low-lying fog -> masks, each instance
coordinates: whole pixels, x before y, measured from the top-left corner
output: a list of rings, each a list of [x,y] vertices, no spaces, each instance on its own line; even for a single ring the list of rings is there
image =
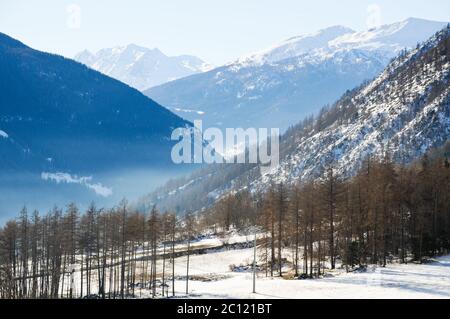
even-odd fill
[[[77,174],[73,172],[56,172],[26,173],[0,173],[0,224],[4,224],[7,220],[17,217],[21,209],[26,206],[30,215],[36,208],[42,215],[55,206],[65,208],[68,203],[75,202],[81,210],[85,210],[93,200],[98,207],[113,207],[125,198],[132,203],[169,180],[187,174],[189,167],[180,167],[175,168],[157,169],[125,169],[113,172],[94,174]]]

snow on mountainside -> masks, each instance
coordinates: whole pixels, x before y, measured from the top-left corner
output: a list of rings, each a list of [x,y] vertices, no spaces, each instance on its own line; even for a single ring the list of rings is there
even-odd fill
[[[88,66],[109,76],[113,77],[138,89],[142,90],[177,79],[209,70],[213,67],[195,56],[184,55],[171,57],[165,55],[158,48],[150,49],[132,44],[126,46],[103,49],[94,54],[86,50],[81,52],[75,56],[76,60]]]
[[[224,165],[213,167],[196,174],[195,183],[188,184],[188,179],[181,180],[179,184],[173,183],[165,188],[170,189],[183,184],[188,186],[170,196],[163,188],[145,199],[165,208],[182,207],[191,210],[200,209],[212,203],[223,194],[242,189],[263,190],[272,182],[292,183],[301,180],[320,177],[327,166],[332,164],[338,174],[346,176],[354,174],[368,155],[379,156],[388,151],[396,162],[411,162],[432,148],[440,147],[449,142],[450,130],[450,28],[446,27],[422,45],[408,52],[403,53],[389,64],[383,72],[373,81],[347,93],[331,107],[323,109],[315,119],[302,122],[290,130],[282,137],[280,147],[281,157],[279,166],[271,172],[263,176],[259,175],[259,168],[254,166]],[[190,203],[186,201],[185,194],[193,197],[206,199]],[[222,184],[214,183],[216,179]]]
[[[191,121],[201,118],[205,126],[230,127],[278,127],[283,131],[310,114],[316,114],[321,106],[335,101],[347,90],[375,77],[402,49],[415,47],[417,43],[424,41],[447,24],[412,18],[404,21],[361,32],[357,32],[341,26],[330,27],[313,34],[291,38],[267,50],[248,55],[226,65],[204,73],[191,76],[146,90],[145,94]]]
[[[267,176],[263,176],[259,182],[263,184],[270,180],[289,182],[300,179],[320,176],[325,166],[332,164],[340,175],[352,175],[368,154],[379,156],[388,150],[396,161],[408,160],[408,162],[422,155],[430,148],[440,146],[450,139],[450,30],[447,28],[420,47],[393,61],[381,75],[354,95],[341,100],[333,107],[345,115],[320,132],[312,131],[310,135],[296,141],[296,150],[288,156],[276,170]]]
[[[290,38],[268,49],[242,57],[229,64],[260,64],[280,61],[286,59],[298,56],[309,52],[316,49],[327,47],[329,42],[341,36],[356,33],[351,29],[341,26],[333,26],[314,33]]]
[[[146,91],[147,95],[160,102],[164,101],[165,105],[175,113],[192,121],[196,119],[202,119],[205,127],[212,126],[221,128],[234,127],[279,127],[282,131],[307,115],[315,113],[319,107],[335,100],[345,91],[367,79],[368,75],[374,76],[379,73],[388,62],[387,58],[382,55],[374,54],[369,55],[362,51],[355,50],[348,52],[337,52],[332,55],[322,57],[306,55],[268,64],[235,69],[231,66],[222,68],[196,76],[182,79]]]
[[[320,176],[325,166],[332,164],[341,175],[352,175],[368,154],[381,156],[387,149],[397,161],[403,160],[410,161],[425,153],[429,148],[440,146],[450,139],[450,37],[450,30],[446,29],[420,47],[393,61],[380,76],[352,96],[341,99],[333,109],[344,115],[319,132],[313,130],[306,136],[295,141],[295,150],[285,158],[276,170],[258,180],[255,184],[262,185],[270,180],[281,182],[291,182],[295,180]]]
[[[400,22],[382,26],[365,31],[345,34],[329,42],[329,46],[334,49],[341,48],[377,49],[397,53],[406,48],[412,48],[417,45],[418,41],[423,41],[438,30],[439,30],[447,23],[414,18],[410,18]]]
[[[414,18],[410,18],[403,21],[378,27],[368,30],[357,32],[343,26],[335,26],[324,29],[312,34],[294,37],[280,43],[271,48],[245,56],[229,64],[259,64],[275,62],[290,58],[299,56],[306,53],[310,53],[314,56],[325,54],[331,55],[337,51],[342,50],[349,50],[356,49],[372,51],[382,51],[388,55],[395,56],[397,53],[406,48],[413,48],[418,42],[422,42],[428,38],[434,33],[444,27],[446,23]]]

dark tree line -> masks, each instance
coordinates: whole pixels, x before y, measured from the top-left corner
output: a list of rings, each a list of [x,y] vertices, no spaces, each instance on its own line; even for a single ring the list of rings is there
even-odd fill
[[[125,199],[116,208],[108,210],[98,208],[93,204],[82,214],[75,204],[69,204],[65,210],[56,207],[42,217],[36,210],[31,214],[24,208],[17,219],[7,222],[0,230],[0,298],[77,298],[81,297],[100,298],[116,298],[139,297],[146,291],[150,297],[175,295],[175,261],[177,244],[186,244],[195,233],[197,220],[190,214],[185,217],[178,217],[173,213],[160,213],[154,207],[149,213],[140,213],[130,208]]]
[[[312,277],[321,275],[326,268],[334,269],[338,263],[347,269],[368,264],[379,264],[384,266],[390,261],[397,259],[404,263],[414,261],[421,262],[427,257],[448,253],[450,249],[450,165],[444,155],[432,159],[426,155],[421,160],[409,165],[396,165],[387,154],[384,158],[368,158],[355,176],[347,179],[340,178],[331,165],[325,170],[323,178],[313,181],[300,181],[295,185],[273,184],[265,193],[254,196],[246,192],[226,196],[205,214],[204,218],[210,226],[225,229],[232,227],[239,229],[253,225],[255,221],[263,229],[264,236],[258,240],[260,259],[266,267],[266,275],[283,275],[283,264],[292,266],[293,274]]]

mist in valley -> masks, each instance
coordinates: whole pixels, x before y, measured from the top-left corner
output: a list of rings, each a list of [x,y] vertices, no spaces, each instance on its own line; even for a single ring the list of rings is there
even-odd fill
[[[26,207],[29,214],[36,210],[45,214],[55,206],[65,209],[66,205],[72,202],[76,203],[80,210],[84,210],[93,202],[99,207],[113,207],[125,198],[131,205],[148,193],[170,180],[187,174],[191,167],[186,166],[171,167],[154,169],[138,168],[128,168],[95,174],[78,174],[70,172],[50,172],[32,173],[12,172],[0,174],[0,221],[2,225],[10,219],[17,217],[22,208]]]

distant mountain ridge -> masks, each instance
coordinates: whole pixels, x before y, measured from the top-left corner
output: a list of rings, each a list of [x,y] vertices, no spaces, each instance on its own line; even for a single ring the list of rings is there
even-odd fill
[[[170,139],[173,129],[192,125],[147,97],[140,92],[117,80],[104,75],[77,62],[60,56],[37,51],[6,35],[0,34],[0,215],[11,206],[15,209],[27,203],[36,208],[36,201],[46,201],[46,205],[52,205],[56,202],[80,201],[80,191],[90,200],[98,200],[97,193],[109,196],[113,190],[114,195],[125,196],[119,191],[128,175],[134,169],[159,171],[173,165],[170,154],[174,142]],[[103,188],[104,178],[108,178],[108,184]]]
[[[356,31],[346,27],[337,25],[338,26],[332,26],[318,31],[314,33],[292,37],[265,50],[249,54],[239,58],[235,61],[228,64],[232,65],[249,63],[252,64],[258,64],[278,62],[282,60],[296,57],[316,49],[327,47],[331,41],[347,34],[354,34]]]
[[[306,116],[317,113],[321,106],[335,101],[347,90],[375,77],[401,50],[410,49],[444,27],[446,23],[412,18],[404,21],[365,31],[357,32],[343,26],[334,26],[309,35],[294,37],[266,50],[244,56],[226,65],[201,74],[197,74],[146,90],[144,93],[189,120],[202,119],[205,126],[230,127],[278,127],[283,131]]]
[[[380,51],[389,54],[393,57],[403,50],[412,48],[432,35],[444,27],[448,23],[415,18],[408,18],[406,20],[373,28],[369,30],[361,31],[355,31],[344,26],[334,26],[323,29],[311,34],[293,37],[282,42],[268,49],[242,57],[229,64],[264,63],[268,63],[275,62],[299,56],[306,53],[319,54],[329,54],[341,50],[349,50],[356,49],[370,51]]]
[[[74,59],[94,69],[119,80],[137,89],[142,90],[194,74],[204,72],[213,67],[196,56],[184,55],[170,57],[166,55],[157,48],[151,49],[133,44],[125,46],[102,49],[95,53],[85,50],[77,54]]]

